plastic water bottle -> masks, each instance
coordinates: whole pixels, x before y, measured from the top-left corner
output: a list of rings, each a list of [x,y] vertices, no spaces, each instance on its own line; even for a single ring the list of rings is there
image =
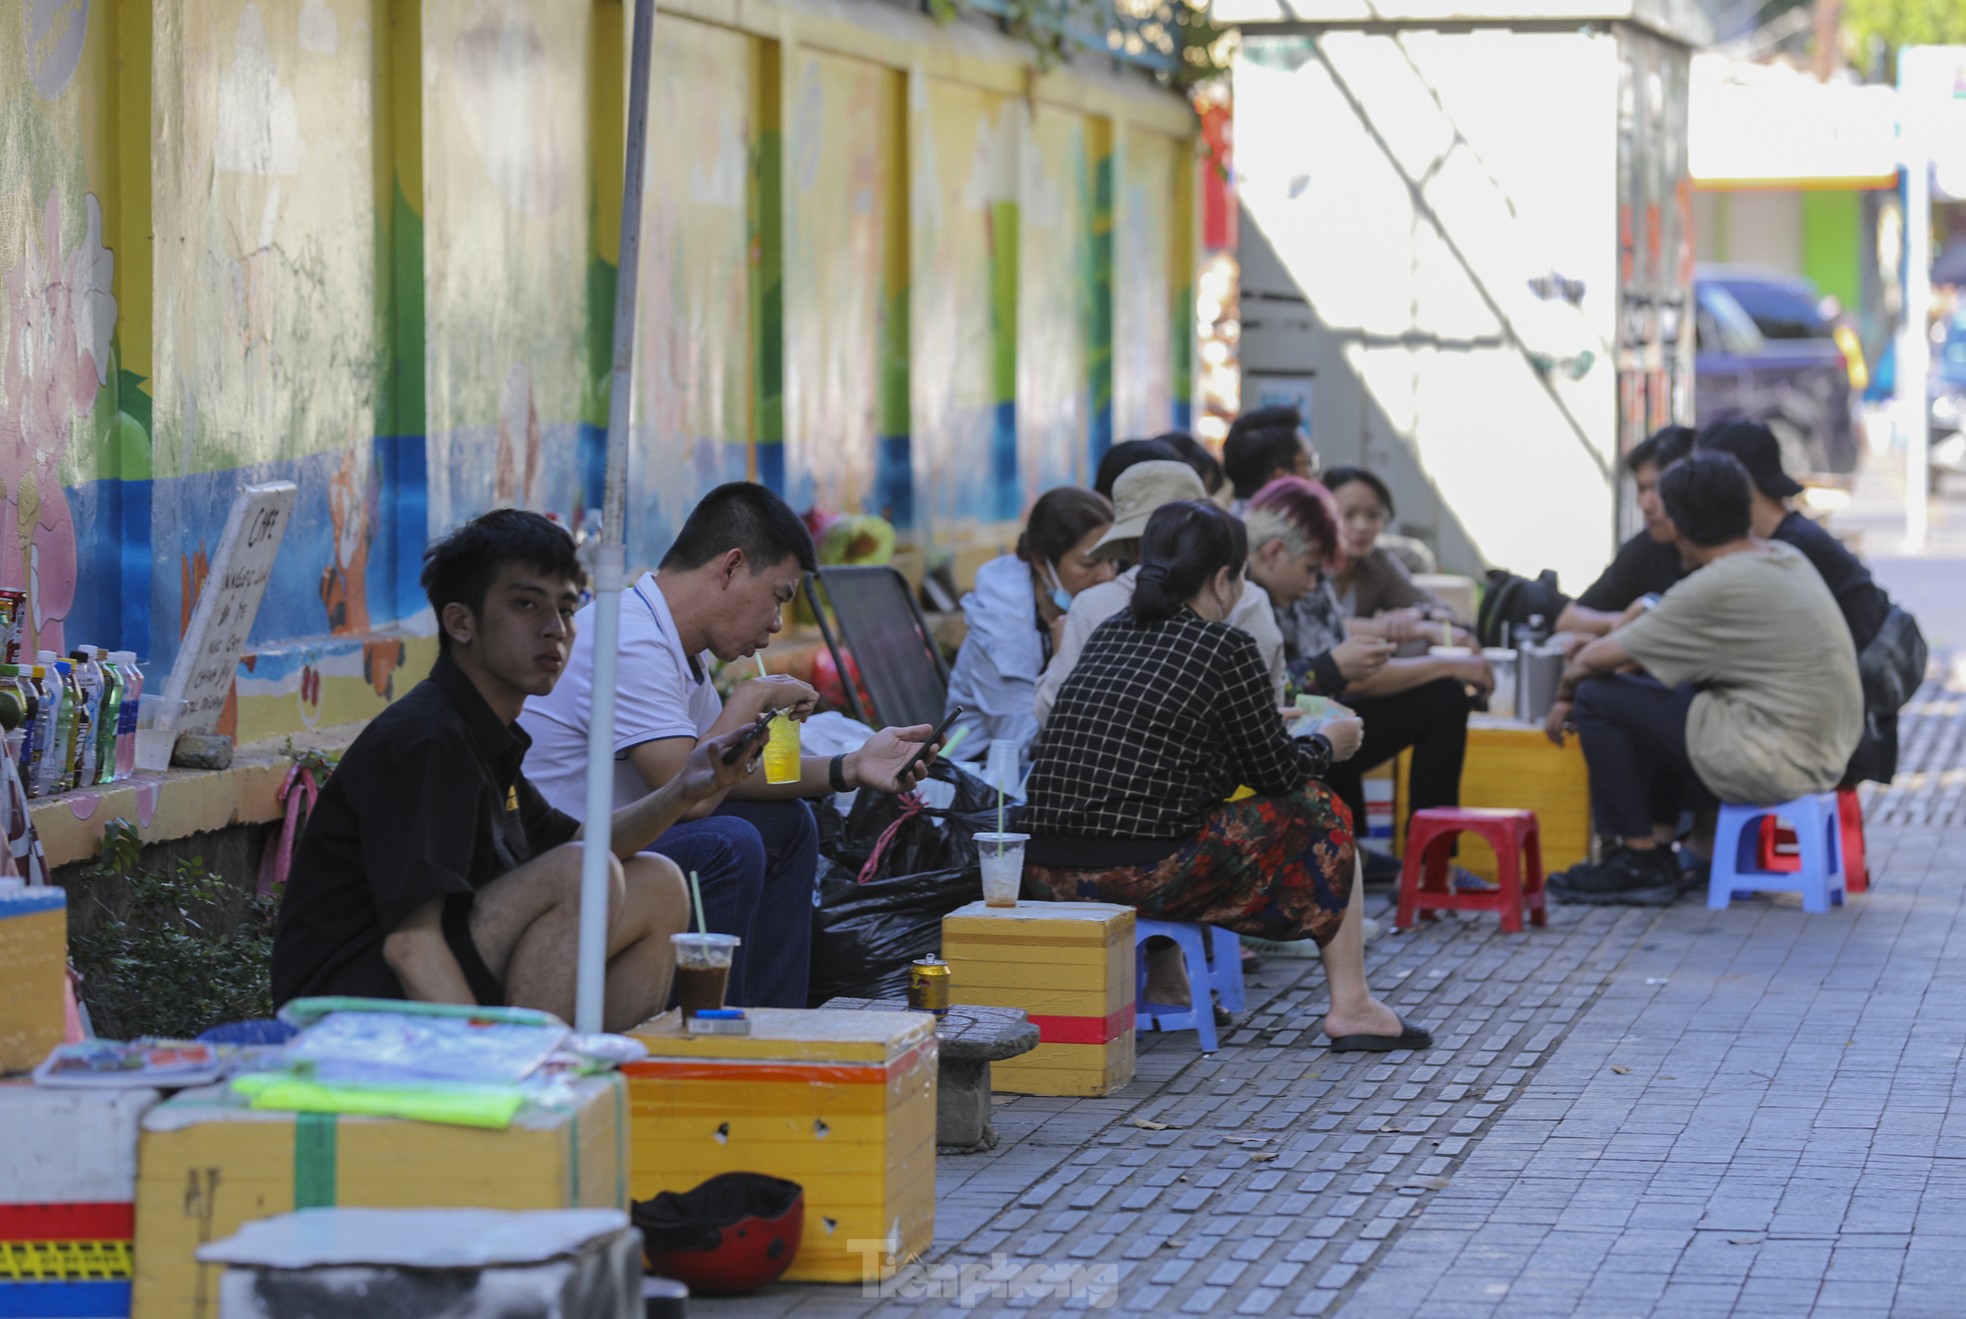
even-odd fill
[[[102,675],[103,689],[98,708],[96,731],[96,784],[107,784],[116,778],[115,753],[121,703],[126,684],[109,651],[97,648],[94,653],[95,661]]]
[[[52,792],[56,775],[54,750],[58,744],[60,690],[51,668],[41,663],[26,667],[27,678],[35,693],[37,706],[31,750],[24,748],[23,785],[29,796],[39,797]]]
[[[74,763],[74,787],[92,787],[97,781],[99,762],[101,707],[105,689],[104,676],[91,647],[78,647],[69,653],[71,672],[80,696]]]
[[[124,683],[116,727],[115,776],[119,779],[126,778],[134,771],[136,739],[140,699],[145,685],[145,679],[134,651],[122,650],[112,654]]]
[[[76,735],[76,720],[79,710],[81,694],[72,674],[72,666],[49,649],[37,652],[39,660],[48,673],[48,681],[55,706],[55,724],[46,759],[48,772],[44,794],[64,793],[74,786]]]

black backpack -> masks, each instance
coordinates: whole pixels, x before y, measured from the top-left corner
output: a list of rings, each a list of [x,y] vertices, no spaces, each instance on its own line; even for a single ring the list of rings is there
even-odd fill
[[[1480,644],[1486,648],[1509,645],[1513,630],[1539,614],[1550,629],[1571,600],[1558,589],[1556,572],[1545,569],[1534,580],[1500,569],[1491,569],[1486,576],[1486,584],[1477,616],[1476,631]]]

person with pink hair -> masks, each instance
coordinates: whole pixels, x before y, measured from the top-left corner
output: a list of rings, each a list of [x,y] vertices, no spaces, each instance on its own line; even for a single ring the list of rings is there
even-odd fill
[[[1332,581],[1344,553],[1336,502],[1324,486],[1292,475],[1266,483],[1250,500],[1244,516],[1249,538],[1248,577],[1267,592],[1285,643],[1285,657],[1293,682],[1300,690],[1342,701],[1364,720],[1364,738],[1359,753],[1332,768],[1326,780],[1359,822],[1364,814],[1362,774],[1410,748],[1409,794],[1412,810],[1457,805],[1472,692],[1492,691],[1494,677],[1479,655],[1392,659],[1393,643],[1376,637],[1351,633]],[[1389,857],[1366,857],[1368,878],[1390,877],[1398,867]]]

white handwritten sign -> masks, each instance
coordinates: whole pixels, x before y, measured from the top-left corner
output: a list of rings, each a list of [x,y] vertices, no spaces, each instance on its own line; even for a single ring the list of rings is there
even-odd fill
[[[211,734],[216,729],[298,493],[294,483],[283,481],[243,487],[233,504],[166,687],[166,695],[185,701],[179,732]]]

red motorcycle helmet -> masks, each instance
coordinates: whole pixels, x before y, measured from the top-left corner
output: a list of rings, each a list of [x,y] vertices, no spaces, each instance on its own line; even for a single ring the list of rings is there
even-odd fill
[[[782,1276],[796,1256],[803,1234],[803,1188],[799,1184],[757,1173],[734,1172],[717,1175],[685,1193],[665,1192],[633,1206],[632,1219],[644,1238],[649,1271],[685,1283],[696,1295],[740,1295],[764,1288]]]

